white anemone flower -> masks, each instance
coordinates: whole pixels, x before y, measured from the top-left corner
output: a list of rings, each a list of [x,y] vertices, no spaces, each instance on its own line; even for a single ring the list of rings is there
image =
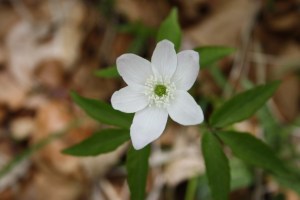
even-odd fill
[[[130,128],[130,134],[133,146],[136,150],[141,149],[159,137],[165,129],[168,117],[169,116],[176,122],[183,125],[193,125],[200,124],[204,119],[202,110],[192,97],[187,91],[192,87],[199,73],[199,54],[192,50],[186,50],[176,54],[173,43],[167,40],[164,40],[158,43],[152,55],[151,62],[134,54],[124,54],[119,57],[116,62],[118,71],[128,86],[117,91],[112,95],[111,102],[114,109],[127,113],[135,113],[132,124]]]

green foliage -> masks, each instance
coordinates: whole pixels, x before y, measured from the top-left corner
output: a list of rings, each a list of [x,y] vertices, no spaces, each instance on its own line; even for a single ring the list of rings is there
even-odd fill
[[[128,174],[128,178],[127,179],[131,194],[131,200],[140,200],[145,199],[145,191],[147,178],[149,163],[148,165],[148,161],[150,154],[150,147],[149,145],[144,148],[140,150],[136,150],[131,146],[127,154],[126,166]]]
[[[188,183],[185,196],[184,200],[194,200],[195,195],[197,191],[198,181],[199,177],[194,177],[190,179]]]
[[[99,77],[104,78],[113,78],[120,77],[120,76],[115,65],[113,66],[111,66],[104,69],[102,69],[95,71],[95,73],[94,74]]]
[[[212,77],[216,83],[220,88],[224,88],[226,86],[230,86],[229,84],[227,85],[227,79],[223,74],[219,67],[213,64],[208,68],[208,70],[212,76]]]
[[[146,44],[149,38],[155,35],[155,31],[154,29],[144,25],[144,24],[140,22],[136,22],[134,23],[130,23],[123,25],[120,26],[119,31],[123,32],[128,33],[134,36],[133,40],[128,49],[128,52],[138,54],[144,51],[145,51],[145,46],[147,46]]]
[[[224,57],[229,55],[235,51],[235,49],[234,48],[224,47],[208,46],[204,46],[206,47],[200,47],[195,49],[200,55],[200,64],[201,68],[205,68],[210,65],[214,63]],[[120,77],[120,76],[115,65],[103,69],[97,70],[94,74],[99,77],[104,78],[113,78]],[[217,81],[219,81],[218,83],[222,82],[223,83],[224,82],[224,78],[220,75],[220,71],[215,67],[214,67],[211,72],[218,77]],[[166,39],[168,39],[173,42],[176,47],[176,43],[166,36],[158,36],[163,33],[159,33],[157,37],[162,37]],[[175,48],[178,50],[179,46]],[[175,37],[171,35],[172,36],[168,35],[170,37]],[[159,41],[163,39],[157,39]],[[179,44],[181,43],[177,44],[177,45],[181,45]]]
[[[115,13],[114,10],[115,4],[115,0],[104,0],[100,1],[97,1],[97,7],[100,12],[108,19],[112,18]]]
[[[235,157],[231,157],[229,165],[230,165],[231,184],[231,189],[232,191],[237,189],[249,187],[252,183],[253,185],[253,180],[252,175],[248,166],[243,162],[239,159]]]
[[[94,133],[93,135],[79,143],[75,145],[64,150],[63,149],[63,153],[72,155],[77,156],[94,156],[112,151],[116,149],[119,146],[130,139],[129,131],[128,130],[116,129],[108,129],[98,132]]]
[[[300,181],[299,183],[300,178],[300,174],[293,173],[293,176],[285,176],[275,175],[275,177],[279,184],[283,186],[291,189],[298,193],[299,196],[300,194]]]
[[[118,29],[120,32],[127,33],[134,35],[137,37],[140,36],[144,37],[148,37],[155,34],[155,30],[153,28],[149,27],[144,24],[140,22],[134,22],[132,23],[131,23],[120,25]]]
[[[234,48],[218,46],[202,46],[204,47],[200,47],[193,49],[196,51],[200,54],[200,65],[203,69],[208,66],[215,63],[217,61],[228,55],[232,54],[235,50]]]
[[[197,198],[195,199],[200,200],[200,199],[207,200],[213,200],[212,197],[208,182],[207,177],[205,174],[199,176],[197,184],[198,184],[197,192],[196,196]]]
[[[261,141],[250,134],[231,131],[218,131],[218,135],[226,145],[228,145],[236,156],[242,160],[248,163],[271,171],[277,174],[284,175],[287,173],[287,170],[283,163],[275,154],[271,149],[271,148]]]
[[[209,129],[217,132],[209,133],[205,133],[202,140],[202,150],[206,167],[207,176],[212,196],[214,200],[227,200],[230,190],[230,183],[233,189],[248,186],[252,181],[251,174],[246,167],[241,161],[260,167],[272,172],[281,183],[297,191],[300,187],[290,174],[287,168],[269,147],[260,140],[248,134],[231,131],[216,131],[229,125],[246,119],[252,116],[257,110],[261,108],[274,93],[279,86],[279,82],[274,82],[267,84],[258,86],[234,96],[214,111],[209,120]],[[129,128],[132,121],[132,115],[123,113],[115,110],[108,104],[104,102],[83,97],[73,92],[71,95],[73,100],[90,116],[102,123],[119,127],[120,129],[111,129],[103,130],[94,134],[87,139],[63,151],[65,153],[77,156],[87,156],[96,155],[114,150],[120,145],[130,139]],[[150,153],[150,147],[148,146],[141,150],[136,150],[131,146],[127,154],[126,166],[128,174],[128,183],[132,200],[140,200],[145,199],[145,192],[148,170],[148,161]],[[215,80],[221,87],[225,85],[226,79],[215,63],[219,60],[235,52],[234,48],[218,46],[204,46],[195,49],[200,55],[200,65],[202,69],[211,66],[210,71]],[[182,34],[178,20],[178,12],[176,8],[171,10],[168,16],[161,24],[157,32],[156,39],[157,42],[166,39],[174,43],[177,52],[180,47]],[[133,35],[134,39],[129,49],[130,52],[138,54],[142,53],[145,45],[150,37],[154,35],[154,30],[138,22],[119,27],[118,31],[122,31]],[[269,135],[268,140],[273,146],[278,147],[281,138],[275,132],[278,126],[275,121],[271,119],[270,113],[263,111],[258,116]],[[189,182],[185,200],[194,199],[197,190],[200,195],[210,198],[209,190],[207,188],[203,191],[199,193],[199,188],[201,184],[200,178],[196,177]],[[104,78],[114,78],[119,76],[116,65],[96,71],[94,75]],[[234,163],[231,159],[230,168],[228,160],[223,151],[222,146],[219,140],[221,140],[230,147],[233,153],[242,160]]]
[[[281,149],[282,151],[281,143],[285,140],[287,140],[284,137],[284,131],[285,131],[274,118],[272,114],[267,106],[263,106],[258,112],[257,114],[257,118],[259,119],[262,129],[263,127],[264,136],[266,143],[272,147],[276,152],[279,152]]]
[[[107,104],[106,103],[99,100],[91,99],[83,97],[72,91],[71,95],[74,102],[79,106],[91,117],[96,120],[105,124],[114,125],[118,127],[124,128],[128,129],[130,127],[132,120],[132,115],[126,114],[116,110],[111,107],[111,105]]]
[[[224,153],[220,144],[218,140],[214,135],[213,133],[205,133],[202,140],[202,150],[205,162],[206,168],[206,172],[208,179],[209,184],[211,189],[214,200],[224,200],[228,199],[228,195],[230,190],[230,174],[228,160]]]
[[[178,22],[178,11],[174,8],[170,13],[168,17],[163,21],[157,33],[157,42],[158,42],[164,39],[167,39],[174,43],[176,51],[178,51],[180,47],[182,34],[181,31],[180,26]],[[195,49],[200,55],[200,67],[204,68],[212,64],[226,56],[232,54],[235,50],[234,48],[218,46],[206,46],[202,47],[199,47]],[[135,34],[136,38],[130,48],[130,52],[135,53],[139,52],[140,47],[143,47],[145,42],[147,38],[154,34],[153,33],[152,29],[143,26],[139,22],[134,24],[128,25],[119,28],[121,32],[127,32]],[[95,73],[96,76],[103,78],[114,78],[119,76],[116,66],[115,65],[104,69],[98,70]]]
[[[211,126],[216,127],[223,127],[243,120],[248,118],[254,114],[257,110],[263,106],[266,102],[273,94],[279,86],[279,82],[277,81],[264,85],[258,86],[254,88],[241,93],[233,97],[222,105],[220,108],[216,109],[210,118],[210,122]]]
[[[168,17],[164,20],[160,26],[158,31],[156,40],[158,42],[162,40],[166,39],[174,43],[176,51],[178,51],[180,47],[181,43],[181,35],[182,35],[179,23],[178,22],[178,13],[177,9],[173,8]]]
[[[145,49],[146,44],[147,40],[155,34],[155,33],[154,29],[146,26],[140,22],[135,22],[137,23],[130,23],[123,25],[121,25],[118,29],[118,31],[131,34],[134,35],[133,40],[128,49],[129,52],[133,53],[138,54],[144,51]],[[95,75],[102,78],[115,78],[120,77],[119,73],[118,73],[116,65],[112,65],[104,69],[102,69],[95,71],[94,75]]]
[[[277,180],[280,184],[291,189],[300,194],[300,174],[298,170],[293,170],[286,165],[283,161],[278,158],[272,149],[263,142],[248,133],[242,133],[231,131],[219,131],[218,135],[226,145],[228,145],[236,156],[247,163],[256,166],[263,168],[263,169],[271,171]],[[247,172],[245,175],[245,169],[241,171],[244,175],[244,177],[251,178]],[[242,180],[242,183],[249,183],[250,179],[247,180]]]

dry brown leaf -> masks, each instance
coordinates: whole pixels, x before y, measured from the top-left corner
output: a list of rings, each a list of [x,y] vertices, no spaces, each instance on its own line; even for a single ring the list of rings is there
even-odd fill
[[[186,129],[182,129],[186,131],[181,131],[178,136],[175,143],[173,152],[176,156],[172,161],[167,164],[165,169],[164,176],[168,185],[173,186],[177,186],[181,181],[187,180],[200,174],[204,173],[204,164],[202,156],[200,149],[198,128],[190,127]]]
[[[45,86],[48,88],[53,89],[58,88],[63,86],[64,80],[64,72],[63,65],[60,61],[56,60],[45,60],[38,65],[35,72],[36,76],[37,79],[40,84]]]
[[[0,40],[1,40],[6,37],[7,34],[14,25],[19,19],[19,18],[14,10],[11,6],[7,6],[3,5],[0,2],[0,36]]]
[[[299,195],[294,192],[295,191],[288,190],[286,193],[287,198],[285,199],[290,200],[300,200],[300,199]]]
[[[58,174],[52,172],[42,171],[36,171],[29,183],[23,188],[23,190],[16,194],[16,199],[21,200],[41,200],[46,198],[48,200],[73,200],[83,198],[84,192],[89,191],[88,184],[86,184],[76,181],[67,178]]]
[[[240,36],[242,31],[245,27],[249,21],[256,10],[256,1],[240,0],[233,0],[231,1],[225,1],[219,4],[215,8],[214,13],[211,13],[211,16],[201,23],[190,28],[185,31],[185,34],[195,42],[195,46],[204,45],[217,45],[238,46],[240,40]]]
[[[38,110],[37,117],[37,125],[36,130],[32,136],[32,142],[35,143],[42,139],[47,137],[51,134],[56,134],[62,131],[67,128],[70,124],[73,118],[72,114],[71,114],[67,104],[59,101],[49,101]],[[78,158],[62,154],[61,151],[68,146],[67,141],[61,139],[53,141],[41,150],[34,156],[36,164],[40,167],[49,170],[58,172],[65,175],[70,175],[79,178],[83,175],[80,172],[80,162]]]
[[[129,19],[129,21],[137,22],[141,22],[146,25],[151,26],[158,26],[161,21],[163,20],[166,15],[168,10],[169,10],[169,6],[164,1],[156,0],[149,1],[143,0],[120,0],[116,1],[116,10],[120,13],[121,13]]]
[[[48,6],[49,10],[49,17],[50,19],[42,21],[35,19],[36,21],[21,20],[9,31],[6,41],[6,47],[8,52],[9,62],[9,70],[20,84],[30,87],[33,81],[33,74],[36,68],[42,61],[49,60],[57,60],[62,63],[65,70],[70,69],[74,63],[78,58],[81,43],[83,37],[83,33],[80,28],[84,15],[84,8],[82,4],[77,1],[68,0],[70,1],[58,2],[56,0],[56,6]],[[50,39],[43,41],[45,37]],[[57,27],[52,31],[54,25]],[[63,13],[68,13],[68,15],[61,14]],[[49,3],[52,1],[45,1]]]
[[[277,106],[286,121],[292,121],[299,115],[300,107],[300,103],[299,105],[300,99],[300,83],[299,79],[297,75],[291,74],[290,75],[286,75],[283,79],[281,84],[279,88],[275,94],[274,98]]]
[[[234,125],[234,130],[241,132],[253,133],[257,133],[259,130],[259,128],[257,124],[252,123],[252,121],[250,120],[244,120],[246,121],[239,122],[234,124],[233,127]]]
[[[22,105],[26,97],[26,91],[24,87],[15,81],[13,77],[9,73],[3,72],[4,73],[0,73],[0,86],[1,84],[0,91],[0,103],[6,105],[13,110],[19,109]]]
[[[109,79],[99,78],[93,75],[93,71],[94,69],[89,66],[82,66],[73,77],[73,84],[72,82],[73,88],[76,88],[76,91],[80,92],[81,95],[91,98],[106,100],[110,99],[111,96],[113,92],[117,90],[118,86],[119,83],[112,79]]]
[[[165,168],[159,176],[163,176],[164,180],[168,185],[173,186],[177,185],[181,182],[204,172],[204,165],[200,150],[200,141],[199,136],[198,127],[184,127],[182,128],[173,130],[173,146],[172,150],[167,152],[159,151],[154,151],[151,156],[150,162],[152,167],[165,166]]]
[[[7,61],[7,53],[3,47],[4,46],[0,45],[0,70],[4,70],[1,68],[4,68],[5,64]]]
[[[35,129],[35,122],[33,118],[31,117],[21,117],[14,119],[10,124],[10,130],[14,139],[21,140],[27,139],[34,131]]]

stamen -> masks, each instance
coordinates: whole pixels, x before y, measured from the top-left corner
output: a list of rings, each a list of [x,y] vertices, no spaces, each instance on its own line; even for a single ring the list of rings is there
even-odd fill
[[[150,103],[149,106],[154,106],[166,108],[174,97],[174,93],[176,89],[175,84],[171,82],[169,81],[171,80],[164,80],[161,78],[152,76],[148,78],[145,84],[145,95],[147,95]]]

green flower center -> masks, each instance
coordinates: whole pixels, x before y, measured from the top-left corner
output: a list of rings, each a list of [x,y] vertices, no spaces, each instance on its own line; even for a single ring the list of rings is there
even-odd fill
[[[158,96],[161,97],[167,94],[167,87],[163,85],[159,84],[157,85],[156,85],[154,89],[154,93]]]

